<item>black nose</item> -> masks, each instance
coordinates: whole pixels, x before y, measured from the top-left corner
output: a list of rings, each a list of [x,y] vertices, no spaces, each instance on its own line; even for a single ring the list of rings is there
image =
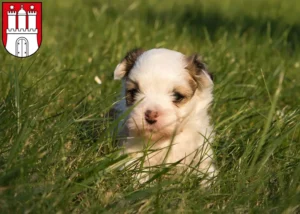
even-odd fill
[[[145,113],[145,119],[150,125],[156,123],[157,121],[158,116],[159,116],[157,111],[155,111],[147,110]]]

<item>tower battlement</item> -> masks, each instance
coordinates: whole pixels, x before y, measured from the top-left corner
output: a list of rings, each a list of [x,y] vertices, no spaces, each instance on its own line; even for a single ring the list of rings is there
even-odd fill
[[[28,16],[38,15],[37,14],[37,12],[33,11],[28,11]]]
[[[16,16],[16,11],[9,11],[7,12],[8,16]]]
[[[38,29],[7,29],[7,34],[32,34],[32,33],[36,34],[38,33]]]

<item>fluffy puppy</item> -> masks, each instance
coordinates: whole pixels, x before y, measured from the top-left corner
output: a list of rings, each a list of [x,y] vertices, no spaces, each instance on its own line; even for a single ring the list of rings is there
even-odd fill
[[[146,51],[140,49],[136,49],[129,52],[116,68],[114,72],[114,78],[122,80],[123,85],[122,94],[125,98],[118,103],[117,110],[123,112],[132,106],[132,110],[126,119],[120,125],[122,131],[120,132],[128,138],[122,142],[125,153],[129,153],[134,154],[138,157],[144,154],[143,149],[147,148],[152,151],[145,159],[144,166],[153,166],[165,163],[178,163],[182,166],[191,166],[201,172],[211,176],[214,174],[215,170],[213,163],[213,153],[210,144],[212,140],[212,127],[210,124],[210,118],[208,114],[208,108],[213,98],[212,94],[213,84],[212,77],[207,71],[205,66],[199,58],[195,55],[188,57],[178,52],[166,49],[153,49]]]

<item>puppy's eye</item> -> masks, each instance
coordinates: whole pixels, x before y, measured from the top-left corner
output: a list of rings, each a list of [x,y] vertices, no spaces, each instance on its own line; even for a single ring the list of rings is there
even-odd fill
[[[182,101],[182,100],[186,97],[178,92],[174,92],[173,94],[174,100],[173,101],[174,103],[178,103]]]
[[[135,96],[138,91],[138,90],[134,88],[127,91],[133,98]]]
[[[135,88],[127,90],[126,91],[126,102],[128,106],[133,104],[135,101],[136,94],[140,91],[139,90]]]

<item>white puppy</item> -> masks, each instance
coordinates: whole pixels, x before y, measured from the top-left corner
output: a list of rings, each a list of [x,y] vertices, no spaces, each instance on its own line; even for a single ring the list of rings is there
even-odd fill
[[[143,52],[141,49],[135,49],[127,54],[120,64],[115,68],[114,75],[114,79],[122,79],[123,85],[122,95],[125,97],[117,106],[117,110],[123,112],[133,106],[132,110],[122,126],[122,133],[127,137],[123,144],[126,153],[138,154],[147,148],[154,152],[148,155],[144,163],[145,166],[155,166],[164,163],[171,163],[180,162],[180,166],[191,166],[211,177],[215,171],[214,165],[212,163],[213,154],[210,144],[212,140],[212,127],[210,124],[210,118],[207,111],[210,104],[213,98],[212,94],[213,84],[212,78],[206,70],[205,66],[196,55],[188,57],[178,52],[166,49],[154,49]]]

